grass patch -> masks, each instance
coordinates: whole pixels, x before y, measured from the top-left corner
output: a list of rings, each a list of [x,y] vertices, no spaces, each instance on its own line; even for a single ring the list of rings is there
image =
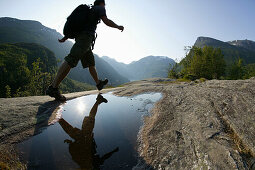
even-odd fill
[[[189,83],[192,81],[188,79],[180,78],[182,79],[178,79],[171,81],[166,81],[158,82],[161,84],[179,84],[185,82]]]
[[[202,78],[196,80],[193,82],[198,83],[202,83],[206,81],[208,79]]]
[[[208,79],[202,78],[198,79],[201,81],[199,82],[204,82]]]
[[[0,162],[0,169],[3,170],[10,170],[10,167],[6,164],[2,162]]]
[[[11,146],[11,148],[7,147],[9,148],[1,148],[0,153],[0,170],[7,170],[14,169],[23,170],[27,169],[26,165],[20,162],[18,156],[16,152]]]
[[[230,138],[231,139],[232,139],[234,145],[233,146],[240,154],[249,167],[253,166],[251,160],[255,158],[255,153],[253,153],[249,147],[245,144],[238,134],[232,127],[230,124],[217,109],[216,112],[221,120],[222,123],[224,127],[224,132],[227,133]],[[214,102],[213,105],[214,107]]]
[[[114,88],[116,87],[111,85],[107,85],[103,87],[105,88],[103,89],[109,89]]]
[[[118,87],[124,87],[126,85],[124,84],[120,85],[116,86]]]
[[[182,79],[178,79],[175,81],[180,82],[191,82],[191,80],[190,79],[180,78]]]

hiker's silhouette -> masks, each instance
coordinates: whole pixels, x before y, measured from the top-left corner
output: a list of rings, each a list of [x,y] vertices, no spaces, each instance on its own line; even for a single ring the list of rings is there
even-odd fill
[[[72,157],[73,161],[74,161],[83,169],[99,169],[101,164],[102,166],[104,162],[104,161],[112,156],[113,153],[118,152],[119,148],[117,147],[113,150],[112,151],[105,154],[101,157],[97,153],[96,148],[97,146],[94,139],[94,135],[93,131],[95,124],[95,118],[97,111],[98,107],[102,102],[107,103],[107,100],[100,94],[99,94],[94,105],[93,106],[89,114],[89,116],[86,116],[83,121],[82,128],[81,130],[71,125],[66,121],[62,118],[59,122],[64,131],[71,137],[74,141],[66,139],[64,142],[69,144],[69,151]]]
[[[55,78],[51,84],[46,91],[46,94],[60,101],[66,101],[66,97],[60,93],[59,86],[62,81],[68,74],[72,68],[76,67],[80,60],[83,68],[89,68],[89,71],[96,84],[96,86],[99,91],[103,89],[106,84],[108,83],[108,79],[100,80],[97,73],[95,65],[95,60],[94,55],[92,51],[94,48],[95,41],[97,36],[96,32],[97,26],[100,22],[102,20],[107,26],[118,29],[122,31],[124,30],[124,27],[115,23],[107,17],[106,13],[105,4],[105,0],[95,0],[94,5],[90,6],[84,4],[77,7],[71,14],[67,19],[64,28],[64,37],[58,41],[63,44],[68,38],[75,38],[75,43],[70,51],[70,53],[66,56],[64,61],[60,67]]]

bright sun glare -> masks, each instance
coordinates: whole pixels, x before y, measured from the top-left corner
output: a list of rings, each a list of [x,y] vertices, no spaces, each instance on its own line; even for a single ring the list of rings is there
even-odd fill
[[[84,103],[82,100],[79,100],[77,103],[76,108],[79,114],[84,114],[86,107],[85,101]]]

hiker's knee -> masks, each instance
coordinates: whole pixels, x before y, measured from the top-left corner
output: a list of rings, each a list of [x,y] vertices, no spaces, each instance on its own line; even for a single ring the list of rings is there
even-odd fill
[[[95,70],[95,66],[89,66],[90,71],[91,70]]]
[[[67,69],[71,69],[72,68],[70,64],[66,61],[65,60],[62,64],[63,67]]]

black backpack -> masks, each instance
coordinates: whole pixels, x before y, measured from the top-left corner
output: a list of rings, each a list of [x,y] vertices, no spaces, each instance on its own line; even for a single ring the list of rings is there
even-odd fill
[[[65,36],[65,37],[73,39],[74,38],[81,32],[84,30],[86,30],[86,26],[89,24],[90,20],[91,10],[91,6],[84,4],[80,5],[79,5],[71,14],[67,19],[66,23],[65,24],[63,32]]]

